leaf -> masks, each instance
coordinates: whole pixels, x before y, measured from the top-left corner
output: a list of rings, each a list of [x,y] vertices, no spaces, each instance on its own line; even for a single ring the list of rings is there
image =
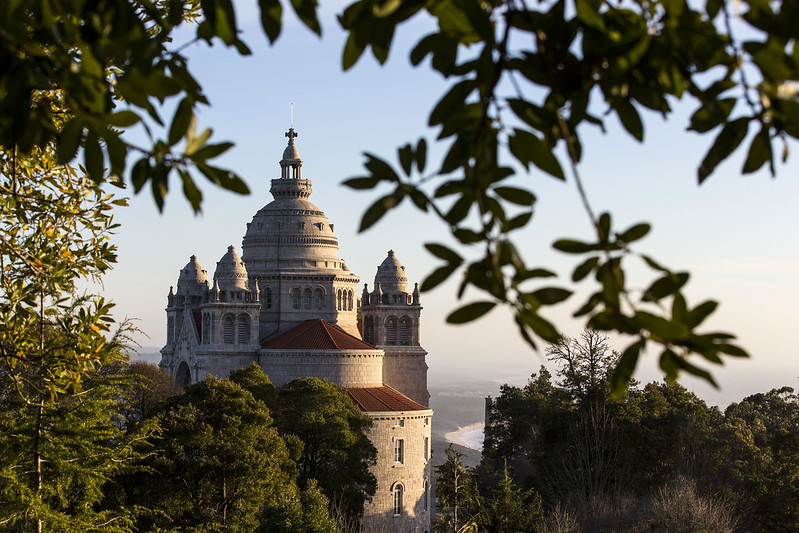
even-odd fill
[[[322,32],[316,11],[318,4],[316,0],[291,0],[291,3],[297,15],[304,24],[312,31],[321,37]]]
[[[672,295],[683,287],[687,282],[689,278],[689,274],[685,272],[674,274],[669,274],[660,278],[651,284],[649,288],[644,292],[643,301],[652,302],[656,302],[667,296]]]
[[[593,257],[591,257],[576,267],[572,274],[572,281],[579,282],[591,273],[598,263],[600,259],[597,255]]]
[[[187,96],[180,101],[172,121],[168,136],[168,144],[171,146],[177,143],[184,135],[187,131],[191,122],[193,115],[193,107],[191,101]]]
[[[419,173],[423,173],[426,165],[426,159],[427,147],[425,138],[420,138],[417,144],[416,155],[417,169]]]
[[[104,159],[102,150],[100,146],[97,134],[90,130],[87,135],[84,150],[84,160],[86,170],[89,176],[96,184],[103,180],[103,165]]]
[[[643,125],[639,114],[632,103],[629,100],[619,99],[613,101],[613,106],[624,128],[639,142],[643,142],[644,132]]]
[[[718,306],[718,302],[712,300],[708,300],[698,305],[693,309],[686,313],[684,323],[691,328],[695,328],[701,324],[706,318],[716,310]]]
[[[398,183],[400,182],[399,176],[389,164],[383,160],[368,153],[364,153],[368,160],[364,163],[364,167],[368,169],[372,174],[374,176],[382,180]]]
[[[141,118],[138,114],[130,110],[122,110],[112,114],[107,117],[107,122],[110,126],[123,128],[132,126],[140,122]]]
[[[429,291],[447,279],[458,268],[458,264],[449,264],[438,268],[425,278],[420,287],[420,291]]]
[[[530,163],[533,164],[543,171],[560,180],[565,180],[565,175],[557,159],[549,146],[535,135],[525,130],[515,129],[514,134],[509,139],[509,146],[512,153],[517,160],[528,168]]]
[[[402,197],[398,197],[396,193],[392,193],[381,198],[375,202],[364,212],[359,229],[359,232],[363,232],[369,228],[382,218],[388,210],[396,206],[401,201]]]
[[[450,264],[459,264],[463,262],[463,258],[454,251],[442,245],[434,243],[425,243],[425,248],[432,254]]]
[[[635,225],[618,235],[618,239],[628,244],[640,239],[647,235],[651,230],[651,225],[647,223],[642,223]]]
[[[279,36],[281,31],[282,7],[280,0],[259,0],[260,14],[262,27],[270,42],[274,43]]]
[[[577,18],[588,26],[592,27],[602,32],[606,32],[606,27],[604,22],[591,0],[576,0],[576,6]]]
[[[728,157],[740,144],[746,135],[748,128],[750,118],[746,117],[742,117],[731,122],[726,123],[706,155],[697,171],[698,180],[701,185],[712,173],[718,165]]]
[[[428,122],[430,126],[433,126],[445,123],[451,117],[455,114],[456,109],[463,107],[468,96],[476,87],[476,82],[470,79],[466,79],[454,85],[439,101],[431,112]]]
[[[534,204],[536,200],[535,195],[528,190],[515,187],[502,186],[504,187],[497,187],[493,190],[497,195],[506,200],[515,204],[525,206],[530,206]]]
[[[446,319],[447,323],[456,324],[460,324],[472,321],[486,314],[496,306],[496,302],[482,301],[468,304],[452,312]]]
[[[641,351],[646,346],[646,341],[643,338],[627,347],[622,354],[613,370],[610,383],[611,393],[614,398],[618,398],[627,388],[638,362]]]
[[[410,144],[407,144],[398,149],[398,157],[403,170],[407,176],[411,176],[411,171],[413,159],[413,152]]]
[[[234,146],[230,141],[221,143],[204,146],[191,155],[191,159],[195,161],[206,161],[215,158],[228,150]]]
[[[554,248],[565,253],[575,254],[579,254],[597,250],[598,246],[579,241],[567,239],[561,239],[552,244]]]
[[[350,188],[358,190],[372,189],[380,182],[379,178],[372,176],[367,176],[365,177],[358,177],[352,178],[345,180],[342,184]]]
[[[774,176],[773,161],[773,155],[769,131],[769,127],[764,125],[759,133],[754,136],[750,145],[748,154],[741,173],[745,174],[752,173],[758,170],[767,162],[771,163],[771,172]]]
[[[655,336],[662,342],[670,342],[686,340],[690,335],[690,329],[681,324],[673,322],[663,317],[639,310],[635,314],[633,321],[634,325],[642,329],[651,333]]]
[[[343,50],[342,59],[342,70],[346,71],[356,64],[365,49],[365,45],[359,44],[357,40],[354,32],[351,32],[348,37]]]
[[[573,291],[555,287],[547,287],[535,291],[531,294],[543,305],[553,305],[561,302],[570,297]]]
[[[58,165],[64,165],[73,159],[77,152],[81,140],[83,129],[83,120],[76,116],[70,119],[64,126],[59,134],[56,147],[57,161]]]

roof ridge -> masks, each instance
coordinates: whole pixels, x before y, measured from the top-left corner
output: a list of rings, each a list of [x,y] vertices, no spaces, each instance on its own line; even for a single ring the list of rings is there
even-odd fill
[[[336,349],[341,349],[341,348],[334,337],[333,336],[327,326],[331,326],[331,324],[326,321],[325,320],[320,318],[321,319],[316,319],[321,322],[326,335],[327,335],[330,341],[332,342]]]

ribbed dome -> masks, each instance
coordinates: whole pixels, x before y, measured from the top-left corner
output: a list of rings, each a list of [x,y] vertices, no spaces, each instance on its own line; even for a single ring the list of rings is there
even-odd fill
[[[387,257],[378,268],[375,278],[375,285],[379,284],[380,288],[383,293],[394,293],[399,292],[404,293],[408,293],[408,281],[404,267],[396,257],[393,250],[390,250]]]
[[[281,179],[272,179],[270,191],[274,200],[258,211],[253,218],[242,241],[243,256],[246,261],[250,273],[259,277],[278,270],[347,270],[338,255],[338,241],[325,213],[308,200],[312,192],[311,181],[300,177],[299,168],[302,164],[294,140],[297,135],[292,128],[286,134],[289,140],[281,162]]]
[[[207,271],[202,268],[195,255],[192,255],[189,261],[185,267],[181,269],[177,285],[177,294],[202,295],[207,288],[207,282],[208,280]]]
[[[248,276],[244,261],[239,256],[235,249],[235,247],[231,245],[228,250],[217,263],[214,279],[218,282],[219,288],[223,290],[242,289],[248,289]]]

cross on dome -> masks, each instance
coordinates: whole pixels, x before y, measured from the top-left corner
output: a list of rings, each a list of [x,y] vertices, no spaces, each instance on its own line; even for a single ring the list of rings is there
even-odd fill
[[[289,138],[289,144],[293,144],[294,138],[298,137],[298,133],[295,132],[293,127],[291,127],[288,132],[285,133],[285,136]]]

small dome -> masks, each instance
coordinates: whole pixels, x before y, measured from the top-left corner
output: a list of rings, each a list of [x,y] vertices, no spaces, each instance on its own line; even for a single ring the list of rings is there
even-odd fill
[[[299,135],[295,132],[293,127],[291,127],[288,132],[286,132],[285,136],[288,137],[288,145],[283,152],[282,161],[296,161],[301,159],[299,152],[293,139]]]
[[[390,250],[387,257],[378,268],[375,278],[375,285],[379,285],[383,293],[408,293],[408,280],[405,272],[405,268],[396,257],[393,250]]]
[[[199,263],[195,255],[192,255],[189,261],[185,267],[181,269],[177,285],[177,294],[181,294],[202,295],[207,288],[208,277],[207,272]]]
[[[287,160],[300,160],[301,158],[297,147],[292,141],[285,149],[282,156],[282,160],[286,161]]]
[[[223,290],[240,289],[248,290],[248,276],[245,264],[236,251],[234,246],[230,245],[228,250],[217,263],[214,279],[218,284],[219,288]]]

